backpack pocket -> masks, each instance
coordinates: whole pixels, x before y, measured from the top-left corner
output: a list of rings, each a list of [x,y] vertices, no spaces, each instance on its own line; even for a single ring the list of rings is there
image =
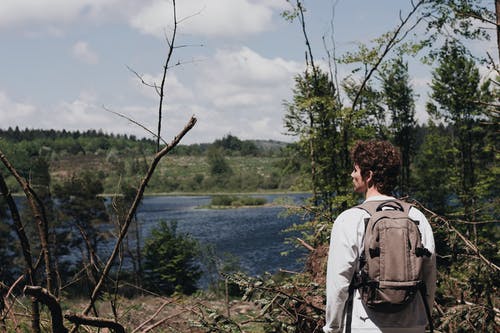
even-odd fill
[[[406,223],[402,223],[396,219],[397,220],[385,220],[378,224],[379,232],[380,264],[380,273],[379,282],[397,282],[408,281],[411,274],[410,269],[410,258],[411,244],[408,236],[409,232]]]

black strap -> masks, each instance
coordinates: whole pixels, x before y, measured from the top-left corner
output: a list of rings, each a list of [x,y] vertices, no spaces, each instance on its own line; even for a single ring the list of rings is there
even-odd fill
[[[434,328],[432,318],[431,310],[429,304],[427,300],[427,291],[425,283],[422,282],[419,289],[422,297],[423,302],[425,309],[426,314],[428,321],[430,332],[433,333]]]
[[[351,333],[352,316],[353,310],[353,305],[354,293],[355,289],[352,284],[349,287],[349,293],[348,298],[346,302],[346,314],[345,329],[345,333]]]

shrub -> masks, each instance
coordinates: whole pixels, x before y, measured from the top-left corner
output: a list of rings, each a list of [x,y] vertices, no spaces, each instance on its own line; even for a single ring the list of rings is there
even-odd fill
[[[245,196],[240,197],[240,196],[221,195],[217,195],[212,197],[211,205],[214,206],[254,206],[263,205],[268,201],[264,198]]]
[[[185,294],[191,294],[197,289],[196,285],[201,275],[201,270],[198,263],[198,259],[200,252],[200,248],[197,241],[187,234],[177,234],[177,221],[170,222],[160,221],[158,227],[152,230],[151,236],[146,240],[144,250],[145,263],[144,266],[144,281],[146,288],[153,290],[165,295],[170,295],[176,292],[181,292]]]

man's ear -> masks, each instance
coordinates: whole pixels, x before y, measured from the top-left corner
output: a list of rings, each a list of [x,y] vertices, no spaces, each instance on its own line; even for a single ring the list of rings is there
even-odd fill
[[[373,171],[369,170],[368,174],[365,180],[368,186],[368,187],[372,187],[373,185]]]

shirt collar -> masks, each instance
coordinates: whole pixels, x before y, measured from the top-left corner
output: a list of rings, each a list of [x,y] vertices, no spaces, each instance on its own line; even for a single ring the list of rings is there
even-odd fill
[[[365,202],[368,201],[377,201],[390,200],[394,200],[395,198],[391,196],[383,195],[375,195],[377,196],[372,196],[365,200]]]

